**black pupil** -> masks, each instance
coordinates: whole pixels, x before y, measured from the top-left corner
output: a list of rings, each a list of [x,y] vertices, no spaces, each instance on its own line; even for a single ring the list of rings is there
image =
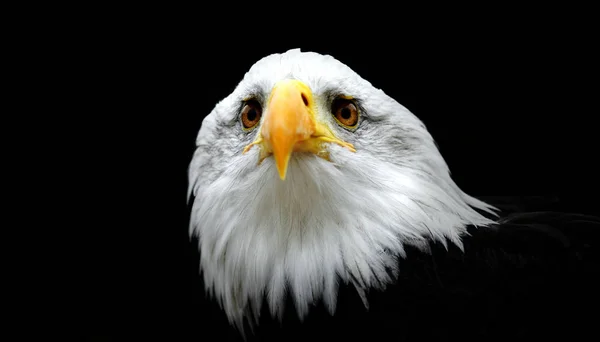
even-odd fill
[[[341,111],[341,117],[346,120],[350,118],[351,116],[351,112],[349,108],[347,107],[343,107]]]
[[[252,108],[247,112],[247,119],[250,121],[254,121],[256,119],[257,115],[256,109]]]

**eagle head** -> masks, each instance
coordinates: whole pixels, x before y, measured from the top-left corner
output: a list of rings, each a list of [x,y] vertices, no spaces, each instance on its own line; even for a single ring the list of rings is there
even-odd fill
[[[217,104],[203,122],[196,141],[197,147],[189,168],[189,191],[193,201],[189,232],[199,238],[200,264],[206,290],[216,298],[232,323],[241,326],[244,319],[256,322],[264,301],[273,317],[282,317],[287,295],[292,297],[298,316],[303,318],[315,302],[322,301],[332,314],[335,310],[339,282],[352,284],[367,304],[365,293],[371,289],[382,289],[396,278],[398,258],[403,258],[406,245],[427,248],[429,241],[450,242],[462,248],[461,239],[469,225],[486,226],[493,222],[474,209],[479,209],[492,213],[494,208],[464,193],[451,179],[448,167],[423,123],[407,109],[333,57],[296,49],[265,57],[254,64],[231,94]]]

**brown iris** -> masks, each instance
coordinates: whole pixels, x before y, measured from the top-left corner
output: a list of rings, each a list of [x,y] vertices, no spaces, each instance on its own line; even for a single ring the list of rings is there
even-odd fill
[[[337,121],[344,126],[350,128],[354,128],[358,124],[359,116],[358,110],[355,104],[350,100],[341,98],[335,100],[332,105],[332,112]]]
[[[255,100],[250,100],[245,103],[241,113],[241,118],[242,124],[245,129],[250,129],[256,126],[260,121],[262,113],[262,108],[259,103]]]

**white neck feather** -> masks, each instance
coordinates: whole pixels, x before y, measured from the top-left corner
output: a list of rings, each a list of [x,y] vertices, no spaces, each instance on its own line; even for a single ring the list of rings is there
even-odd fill
[[[214,182],[193,182],[195,197],[191,222],[191,233],[199,235],[202,269],[207,290],[218,299],[231,322],[241,327],[244,318],[257,319],[265,295],[272,315],[282,317],[286,295],[292,295],[299,318],[304,317],[313,303],[322,300],[331,313],[335,311],[338,282],[352,283],[364,299],[364,292],[371,288],[382,289],[396,277],[397,257],[403,257],[405,244],[426,248],[427,240],[450,241],[462,248],[461,238],[468,225],[482,226],[493,223],[474,210],[470,206],[489,211],[491,207],[463,193],[451,180],[446,168],[412,161],[411,166],[382,161],[367,153],[352,153],[337,146],[331,146],[331,162],[312,155],[296,154],[291,158],[286,181],[279,180],[272,158],[267,158],[257,167],[257,152],[255,148],[243,157],[234,158]],[[442,160],[437,151],[432,150],[425,160]]]

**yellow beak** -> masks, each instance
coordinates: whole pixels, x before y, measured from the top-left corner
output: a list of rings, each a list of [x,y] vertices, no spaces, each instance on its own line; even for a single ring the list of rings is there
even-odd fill
[[[355,153],[353,146],[336,138],[330,128],[324,123],[317,121],[315,114],[315,105],[313,95],[309,87],[302,82],[295,80],[284,80],[275,85],[268,100],[268,105],[262,125],[255,141],[245,148],[244,152],[248,151],[255,144],[261,144],[261,156],[259,162],[263,159],[272,154],[275,160],[280,179],[285,180],[290,158],[293,152],[310,152],[327,159],[328,155],[321,144],[326,142],[335,143],[348,148]]]

